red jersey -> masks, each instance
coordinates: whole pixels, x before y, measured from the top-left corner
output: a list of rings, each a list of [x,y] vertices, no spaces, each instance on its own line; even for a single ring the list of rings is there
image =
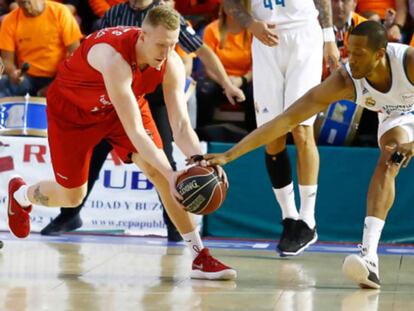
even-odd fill
[[[82,43],[72,56],[62,63],[59,69],[55,80],[56,88],[65,101],[72,103],[82,110],[90,112],[94,115],[100,114],[114,110],[106,90],[103,79],[102,74],[96,70],[88,63],[87,58],[88,52],[95,44],[106,43],[110,45],[119,53],[130,66],[133,74],[133,81],[131,86],[140,107],[147,104],[145,100],[141,100],[145,94],[153,92],[157,86],[162,82],[165,70],[165,62],[160,69],[149,67],[142,71],[138,69],[135,49],[135,45],[142,30],[136,27],[113,27],[100,30],[89,35]]]

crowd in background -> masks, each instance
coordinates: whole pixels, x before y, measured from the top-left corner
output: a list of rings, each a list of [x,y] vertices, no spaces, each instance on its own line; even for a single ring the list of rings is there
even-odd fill
[[[5,64],[5,72],[0,81],[0,97],[11,96],[23,96],[28,93],[33,96],[45,96],[48,86],[54,77],[60,62],[78,47],[84,36],[103,27],[116,25],[110,23],[108,11],[115,12],[120,20],[121,10],[135,10],[142,5],[151,4],[154,0],[57,0],[53,1],[43,0],[0,0],[0,45],[1,55]],[[162,1],[174,6],[185,17],[189,34],[193,31],[201,37],[204,45],[208,46],[219,58],[232,83],[243,91],[246,97],[244,102],[231,105],[223,92],[222,87],[214,78],[210,70],[199,61],[199,55],[185,47],[177,46],[177,52],[182,58],[186,68],[188,79],[188,85],[197,85],[194,92],[188,96],[189,110],[193,125],[205,139],[235,141],[255,128],[255,109],[253,100],[251,46],[252,36],[247,30],[242,28],[237,21],[226,15],[221,6],[220,0],[180,0],[176,1]],[[332,0],[334,23],[337,44],[340,49],[342,61],[346,61],[346,43],[349,30],[357,24],[367,19],[375,20],[384,24],[388,32],[389,41],[414,45],[413,33],[414,27],[414,0]],[[376,144],[375,133],[377,123],[375,115],[365,111],[361,120],[360,133],[372,136],[372,144]],[[230,118],[236,126],[227,130],[235,135],[228,135],[216,117],[217,112],[226,111],[235,114],[242,111],[243,119]],[[329,74],[328,69],[324,67],[324,78]],[[371,145],[368,138],[366,145]]]

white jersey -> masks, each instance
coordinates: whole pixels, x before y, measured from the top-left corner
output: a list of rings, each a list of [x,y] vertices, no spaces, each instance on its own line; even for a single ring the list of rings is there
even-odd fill
[[[318,12],[313,1],[314,0],[252,0],[252,14],[257,20],[277,24],[277,30],[289,29],[304,25],[311,21],[315,21],[318,15]]]
[[[346,69],[350,75],[354,83],[356,94],[356,103],[368,109],[384,114],[384,117],[389,116],[396,116],[414,113],[414,86],[408,79],[405,68],[405,57],[408,46],[406,45],[394,43],[389,43],[386,50],[391,68],[391,87],[389,91],[385,93],[379,91],[372,87],[366,79],[353,79],[348,62],[346,65]]]

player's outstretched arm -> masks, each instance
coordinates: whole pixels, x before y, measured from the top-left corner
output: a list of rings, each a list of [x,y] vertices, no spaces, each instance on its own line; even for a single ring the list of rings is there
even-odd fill
[[[145,160],[158,169],[168,180],[172,178],[173,171],[163,150],[158,149],[146,132],[143,125],[141,114],[131,87],[132,81],[132,72],[130,66],[114,48],[107,44],[102,43],[92,47],[88,54],[88,62],[91,66],[102,74],[106,89],[110,99],[127,134],[134,146],[139,152]]]
[[[163,84],[163,92],[168,114],[169,121],[173,134],[174,140],[182,152],[188,157],[198,154],[201,154],[200,142],[195,132],[191,126],[190,120],[188,114],[187,104],[185,98],[184,90],[185,84],[185,68],[179,56],[174,52],[172,52],[167,61]]]
[[[223,165],[261,146],[269,143],[277,138],[286,134],[303,121],[324,109],[337,100],[346,99],[354,100],[354,87],[350,78],[343,68],[332,74],[322,83],[309,91],[299,99],[287,110],[282,114],[263,125],[245,137],[238,143],[225,153],[219,154],[208,154],[203,157],[212,165]]]

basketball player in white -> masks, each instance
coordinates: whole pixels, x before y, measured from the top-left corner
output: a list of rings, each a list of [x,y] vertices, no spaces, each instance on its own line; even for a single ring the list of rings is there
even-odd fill
[[[325,109],[330,103],[343,99],[351,100],[368,109],[378,112],[379,119],[378,138],[381,154],[370,183],[367,198],[367,214],[364,223],[362,247],[360,255],[350,255],[346,257],[343,266],[343,271],[347,277],[363,287],[380,288],[377,248],[385,220],[395,198],[395,179],[402,164],[406,166],[414,151],[414,49],[406,45],[394,43],[387,44],[387,32],[381,24],[371,21],[360,23],[351,33],[348,42],[349,64],[335,72],[322,83],[312,89],[299,99],[284,113],[257,129],[228,151],[222,154],[205,155],[210,164],[225,164],[258,147],[284,135],[303,121],[316,113]],[[402,156],[394,157],[397,150]]]
[[[331,0],[251,0],[251,10],[243,8],[250,1],[224,0],[224,7],[227,13],[233,16],[252,32],[255,37],[252,44],[253,66],[253,83],[257,125],[262,125],[283,112],[296,100],[321,81],[323,53],[332,70],[338,66],[339,53],[336,45],[332,25]],[[319,156],[313,134],[313,125],[315,116],[301,123],[291,131],[297,150],[297,163],[299,190],[301,204],[299,214],[295,202],[290,163],[286,148],[286,134],[266,144],[266,166],[276,198],[282,210],[283,230],[277,249],[282,256],[295,256],[317,240],[316,226],[314,214],[319,164]],[[320,25],[317,19],[319,14]]]

